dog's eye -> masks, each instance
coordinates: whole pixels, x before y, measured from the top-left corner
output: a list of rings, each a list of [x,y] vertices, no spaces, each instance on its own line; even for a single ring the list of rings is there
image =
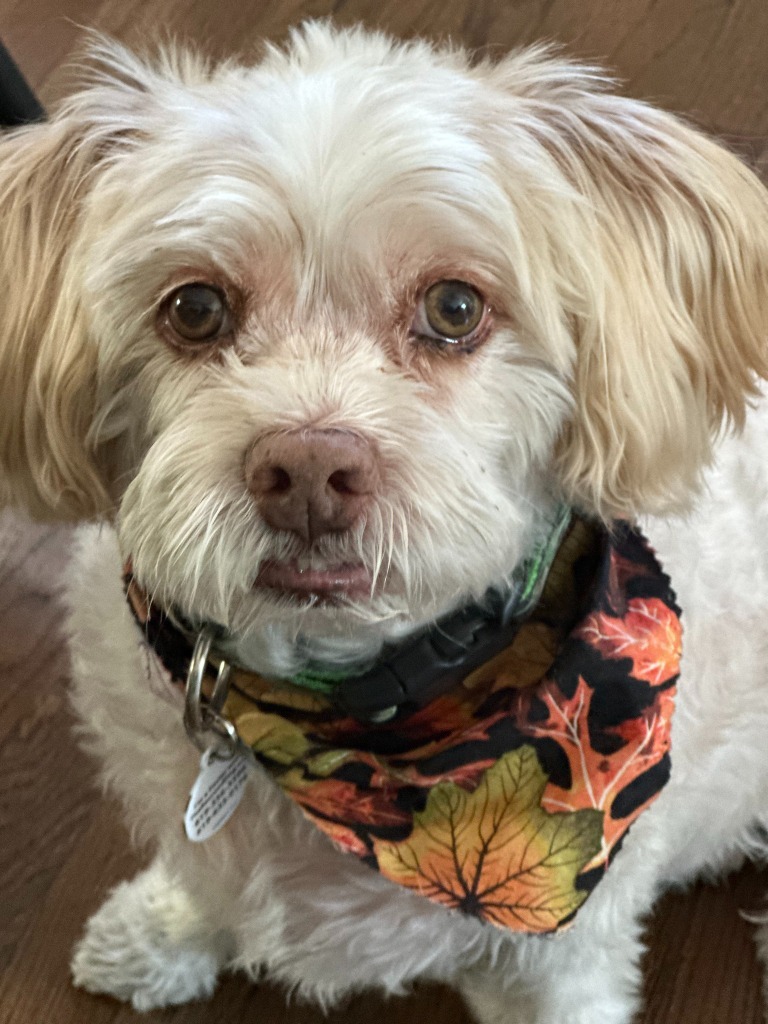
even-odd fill
[[[448,343],[459,343],[467,341],[480,325],[487,309],[483,298],[475,288],[467,283],[457,280],[444,280],[434,284],[427,289],[418,305],[412,329],[415,334]]]
[[[180,287],[171,294],[166,303],[167,321],[173,332],[186,341],[199,343],[212,341],[227,333],[231,326],[231,315],[224,295],[218,288],[202,283],[192,283]]]

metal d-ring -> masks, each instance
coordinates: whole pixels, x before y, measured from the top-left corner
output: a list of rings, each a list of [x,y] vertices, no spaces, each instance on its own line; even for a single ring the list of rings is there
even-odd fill
[[[203,751],[212,746],[210,739],[211,733],[219,742],[217,752],[223,756],[232,756],[239,742],[235,726],[222,713],[228,690],[231,667],[225,659],[220,660],[215,684],[210,700],[204,703],[202,697],[202,685],[212,646],[216,637],[216,631],[209,625],[201,630],[196,639],[187,675],[185,691],[184,725],[188,735],[198,748]]]

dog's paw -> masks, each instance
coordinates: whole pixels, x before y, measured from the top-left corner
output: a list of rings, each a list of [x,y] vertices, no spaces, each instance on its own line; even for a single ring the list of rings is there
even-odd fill
[[[557,1011],[542,1007],[534,997],[505,992],[502,996],[472,998],[464,989],[462,994],[476,1024],[630,1024],[634,1019],[634,1008],[630,1005],[619,1005],[613,1000],[599,1000]]]
[[[161,869],[153,867],[133,880],[117,887],[97,913],[88,922],[85,933],[73,955],[72,974],[75,985],[93,993],[107,994],[131,1003],[136,1010],[143,1011],[209,997],[214,990],[218,974],[226,958],[226,936],[206,933],[203,923],[185,893],[170,883]]]
[[[524,993],[509,989],[499,990],[492,987],[479,978],[467,978],[460,988],[463,998],[476,1024],[531,1024],[537,1020],[535,999]]]
[[[555,984],[531,987],[516,987],[498,983],[478,972],[465,977],[460,984],[460,990],[476,1024],[632,1024],[637,1007],[637,999],[608,991],[601,993],[599,989],[593,994],[575,990],[569,998],[567,990]]]

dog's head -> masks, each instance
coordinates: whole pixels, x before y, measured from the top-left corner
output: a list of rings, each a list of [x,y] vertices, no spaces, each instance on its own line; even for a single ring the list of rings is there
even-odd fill
[[[464,54],[311,24],[253,68],[218,66],[172,51],[150,65],[103,44],[93,78],[49,123],[12,134],[0,144],[1,271],[6,295],[0,311],[0,475],[11,498],[53,516],[112,516],[139,578],[160,599],[238,630],[278,628],[355,651],[432,617],[503,578],[520,559],[546,506],[563,498],[603,518],[681,508],[691,495],[722,424],[741,424],[756,374],[768,375],[768,196],[753,175],[731,155],[669,115],[610,93],[599,73],[538,50],[521,51],[497,63],[471,63]]]

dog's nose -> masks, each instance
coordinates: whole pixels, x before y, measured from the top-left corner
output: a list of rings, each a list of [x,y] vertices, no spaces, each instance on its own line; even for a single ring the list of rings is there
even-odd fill
[[[296,533],[309,542],[324,534],[349,529],[364,514],[379,480],[378,458],[371,444],[359,436],[340,429],[305,429],[267,436],[256,441],[246,457],[245,470],[246,482],[264,519],[271,527]]]

